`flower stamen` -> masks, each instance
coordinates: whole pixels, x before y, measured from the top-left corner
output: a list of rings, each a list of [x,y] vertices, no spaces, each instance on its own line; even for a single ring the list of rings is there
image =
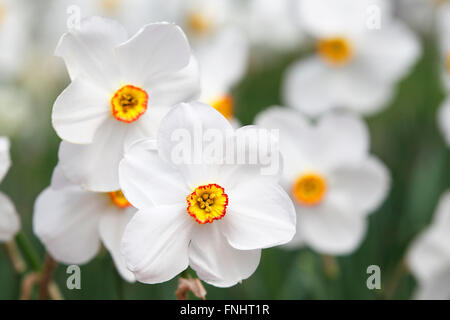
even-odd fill
[[[148,95],[146,91],[138,87],[130,85],[126,85],[116,91],[116,92],[111,99],[112,114],[117,120],[128,123],[134,122],[138,119],[145,113],[147,109],[148,99]]]
[[[292,192],[294,197],[301,205],[312,206],[319,204],[323,199],[326,192],[327,187],[325,179],[321,175],[314,173],[308,173],[299,177],[294,184]]]
[[[215,220],[219,220],[226,214],[226,210],[228,203],[228,195],[225,193],[223,188],[216,184],[209,184],[207,185],[199,186],[186,198],[187,202],[187,211],[199,224],[211,223]]]

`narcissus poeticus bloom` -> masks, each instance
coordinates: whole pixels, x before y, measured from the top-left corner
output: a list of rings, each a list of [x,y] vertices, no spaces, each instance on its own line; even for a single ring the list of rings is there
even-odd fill
[[[33,219],[33,226],[34,232],[42,242],[46,249],[55,260],[67,264],[83,264],[89,262],[98,252],[102,243],[110,253],[117,269],[124,279],[131,282],[135,280],[133,274],[126,268],[123,258],[120,253],[120,243],[124,229],[136,211],[129,203],[120,190],[109,192],[96,192],[88,191],[70,182],[64,175],[61,168],[57,166],[54,171],[51,186],[45,189],[38,197],[35,204]]]
[[[284,98],[287,105],[294,107],[311,116],[315,116],[334,108],[345,108],[364,114],[374,113],[386,105],[393,94],[396,82],[408,73],[421,52],[420,43],[414,34],[401,22],[394,19],[389,13],[388,2],[381,0],[301,0],[298,6],[298,18],[308,34],[314,38],[316,52],[313,56],[294,63],[287,71],[284,86]]]
[[[18,231],[20,227],[20,221],[14,205],[10,199],[4,194],[0,191],[0,242],[10,241]],[[2,181],[10,167],[11,163],[9,152],[10,145],[8,139],[4,137],[0,137],[0,182]]]
[[[255,123],[261,127],[280,130],[280,151],[283,156],[284,164],[282,178],[282,185],[294,201],[298,217],[297,232],[293,240],[288,246],[297,247],[307,244],[316,251],[327,254],[347,254],[353,252],[360,244],[366,232],[367,216],[375,210],[386,197],[390,184],[389,174],[383,163],[375,157],[369,154],[369,132],[363,120],[351,115],[328,114],[319,119],[318,124],[312,124],[296,110],[278,107],[274,107],[258,115]]]
[[[53,107],[52,118],[53,127],[63,140],[59,152],[60,165],[67,177],[75,183],[93,191],[107,192],[119,189],[117,169],[125,147],[136,140],[154,135],[160,120],[174,104],[189,100],[197,95],[199,91],[198,67],[191,55],[191,49],[183,32],[177,25],[166,23],[155,23],[144,26],[136,35],[129,39],[124,28],[114,21],[98,17],[81,20],[81,28],[75,28],[62,36],[55,53],[64,59],[72,82],[58,97]]]
[[[128,267],[135,275],[137,280],[146,283],[157,283],[170,280],[189,266],[196,271],[200,279],[219,287],[229,287],[252,275],[259,264],[261,249],[283,244],[291,240],[295,232],[295,211],[291,199],[278,183],[278,169],[271,174],[262,174],[262,164],[224,162],[222,156],[213,161],[206,161],[209,149],[218,146],[222,151],[223,145],[216,144],[207,133],[215,133],[230,141],[248,136],[254,127],[244,127],[235,131],[226,119],[210,106],[195,102],[176,106],[163,120],[159,129],[156,142],[151,140],[143,140],[130,147],[120,165],[120,183],[125,196],[138,210],[126,228],[122,242],[122,250]],[[244,156],[252,157],[258,153],[260,144],[267,141],[261,139],[258,144],[243,143],[240,150]],[[182,147],[198,161],[177,161],[176,156]],[[180,132],[188,136],[189,140],[179,141]],[[199,130],[206,134],[198,136]],[[271,140],[270,135],[266,135],[267,140]]]

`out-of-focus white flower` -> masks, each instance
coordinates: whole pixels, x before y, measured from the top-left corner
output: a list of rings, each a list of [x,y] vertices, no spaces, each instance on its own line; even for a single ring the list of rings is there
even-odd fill
[[[166,23],[156,23],[147,25],[129,40],[126,32],[121,25],[114,21],[98,17],[93,17],[82,21],[79,29],[74,29],[62,36],[55,53],[64,59],[72,81],[70,85],[60,94],[53,107],[52,118],[53,127],[63,140],[59,152],[60,164],[67,178],[89,190],[105,192],[119,189],[117,168],[125,147],[138,139],[153,136],[162,118],[174,104],[194,98],[199,92],[198,66],[192,57],[190,47],[182,30],[177,25]]]
[[[347,108],[363,114],[368,114],[378,111],[387,104],[392,95],[397,81],[408,73],[421,52],[420,44],[416,37],[404,24],[391,18],[386,1],[362,0],[301,0],[299,4],[299,18],[305,29],[317,42],[317,55],[297,62],[288,69],[284,85],[284,97],[287,104],[294,107],[311,116],[316,116],[333,108]]]
[[[14,205],[10,199],[4,194],[0,192],[0,242],[10,241],[18,231],[20,228],[20,221]],[[0,137],[0,182],[2,181],[10,167],[11,163],[9,152],[10,145],[8,139],[4,137]]]
[[[262,175],[260,164],[222,164],[218,161],[206,162],[204,157],[218,141],[206,139],[197,131],[219,133],[225,138],[245,137],[252,128],[244,127],[235,131],[227,120],[211,107],[198,102],[179,104],[164,118],[158,131],[157,142],[150,140],[139,141],[127,151],[120,165],[120,181],[124,194],[138,211],[126,228],[122,242],[122,250],[128,267],[135,275],[137,280],[146,283],[157,283],[169,280],[190,266],[194,269],[202,280],[219,287],[229,287],[252,275],[259,264],[261,249],[286,243],[291,240],[295,232],[295,211],[291,200],[278,183],[278,174]],[[182,143],[180,147],[187,147],[199,161],[193,163],[186,161],[179,162],[173,157]],[[173,139],[177,129],[191,137],[193,145],[201,148],[192,150],[191,143]],[[243,152],[251,157],[258,152],[258,147],[245,143]]]
[[[450,97],[444,101],[437,114],[437,119],[439,127],[442,133],[447,144],[448,145],[450,146]]]
[[[201,92],[200,101],[212,106],[236,126],[240,125],[234,116],[234,108],[235,104],[234,99],[231,94],[232,89],[243,77],[247,68],[248,60],[248,42],[245,36],[237,29],[234,28],[225,29],[209,42],[202,45],[197,48],[196,53],[200,68],[201,84]]]
[[[431,226],[421,233],[411,246],[408,253],[407,260],[410,269],[418,281],[418,288],[415,295],[415,299],[450,299],[450,192],[446,192],[442,197],[436,210]]]
[[[21,71],[24,64],[25,56],[27,52],[25,49],[28,42],[29,23],[28,8],[30,4],[23,0],[0,0],[0,80],[7,79],[16,75]]]
[[[301,27],[301,21],[298,21],[295,12],[295,7],[299,1],[297,0],[250,0],[248,4],[246,14],[241,18],[245,21],[244,24],[245,28],[248,32],[251,43],[257,47],[262,48],[267,48],[278,50],[290,50],[296,48],[304,41],[305,37]]]
[[[258,116],[255,123],[267,129],[280,129],[280,150],[283,156],[284,164],[282,179],[282,186],[289,192],[296,206],[297,216],[297,232],[289,247],[299,247],[305,243],[318,252],[330,254],[347,254],[353,252],[360,244],[365,234],[367,216],[379,206],[387,195],[390,184],[389,174],[383,163],[375,157],[369,154],[369,134],[365,123],[359,118],[349,115],[328,114],[321,118],[316,125],[309,123],[298,111],[286,108],[272,107]]]
[[[131,206],[120,190],[107,193],[102,193],[87,191],[66,179],[61,169],[57,166],[54,171],[51,186],[45,189],[38,197],[35,204],[33,219],[34,232],[42,242],[47,250],[55,260],[65,264],[83,264],[88,262],[98,253],[101,242],[107,248],[113,259],[117,269],[124,279],[130,282],[135,281],[133,274],[126,268],[123,258],[120,253],[120,243],[125,227],[137,210]]]

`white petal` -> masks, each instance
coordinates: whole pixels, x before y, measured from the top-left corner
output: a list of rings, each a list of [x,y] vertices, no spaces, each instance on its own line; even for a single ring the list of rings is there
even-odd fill
[[[437,115],[438,124],[441,131],[447,144],[450,145],[450,97],[445,100],[445,101],[440,108]]]
[[[151,78],[145,85],[145,87],[149,95],[149,106],[162,106],[171,107],[178,103],[190,101],[198,97],[200,89],[199,70],[197,61],[192,55],[189,64],[184,68],[179,71],[171,73],[164,73]]]
[[[125,228],[133,216],[136,212],[136,208],[121,209],[112,205],[108,210],[104,212],[100,219],[99,226],[99,233],[103,243],[110,253],[114,261],[116,267],[118,271],[125,280],[129,282],[134,282],[135,278],[132,272],[127,269],[124,259],[120,251],[120,245]]]
[[[131,83],[141,84],[145,86],[148,81],[157,76],[178,71],[182,69],[188,65],[190,58],[190,48],[186,37],[181,29],[177,25],[166,23],[153,23],[145,26],[134,36],[128,41],[117,47],[116,52],[119,59],[121,72],[124,78]]]
[[[35,203],[33,219],[33,228],[34,232],[43,243],[47,250],[52,256],[56,260],[65,264],[81,264],[86,263],[96,255],[100,246],[98,227],[99,220],[101,215],[109,205],[110,200],[108,195],[85,191],[78,187],[74,186],[58,190],[54,190],[50,188],[45,189],[38,197]]]
[[[343,203],[342,199],[327,197],[323,202],[316,207],[310,208],[302,207],[298,206],[300,232],[306,243],[318,252],[326,254],[339,255],[351,254],[360,244],[366,231],[366,223],[365,218],[360,213],[352,211],[350,205]]]
[[[10,143],[8,138],[4,137],[0,137],[0,181],[2,181],[5,176],[11,165],[10,152]]]
[[[450,191],[446,191],[440,198],[436,211],[434,215],[432,224],[438,228],[444,230],[449,230],[450,226]]]
[[[138,211],[129,223],[125,230],[122,241],[121,247],[121,251],[124,256],[128,269],[134,273],[138,281],[151,284],[168,281],[187,268],[189,261],[188,252],[188,248],[191,237],[192,228],[195,221],[187,214],[185,205],[173,205],[171,206],[160,206]]]
[[[92,143],[88,145],[71,144],[63,141],[60,146],[59,153],[59,163],[63,170],[66,177],[74,183],[92,191],[104,192],[115,191],[119,189],[118,169],[120,160],[122,159],[127,131],[127,124],[112,119],[105,122],[99,129]]]
[[[240,251],[234,248],[229,245],[226,239],[221,233],[217,225],[214,223],[210,225],[199,225],[195,230],[194,235],[189,250],[190,266],[196,271],[199,278],[208,283],[217,287],[229,287],[234,285],[251,276],[255,271],[258,266],[261,254],[261,250]]]
[[[428,281],[423,283],[419,283],[419,285],[414,295],[414,300],[450,300],[450,272],[447,270],[435,276]]]
[[[50,184],[52,189],[55,190],[61,189],[66,187],[73,186],[73,184],[65,175],[63,170],[59,164],[54,168],[52,175]]]
[[[264,184],[255,179],[250,182],[245,182],[228,193],[229,199],[227,212],[220,224],[221,230],[229,242],[234,248],[242,250],[249,250],[266,248],[283,244],[289,242],[293,237],[295,233],[296,217],[295,209],[291,200],[286,192],[278,184]]]
[[[56,49],[55,54],[63,58],[65,62],[72,80],[79,77],[83,77],[88,79],[92,82],[102,86],[106,89],[115,90],[119,79],[119,69],[117,65],[117,59],[115,55],[114,48],[123,42],[127,40],[127,34],[124,28],[115,21],[99,17],[90,17],[81,21],[79,28],[75,27],[62,36]]]
[[[127,199],[137,208],[142,209],[155,206],[153,205],[186,204],[186,197],[191,193],[178,170],[159,156],[158,151],[147,147],[150,143],[147,139],[136,143],[127,150],[123,159],[120,164],[119,171],[120,185]]]
[[[311,116],[316,116],[336,106],[335,95],[332,86],[332,76],[329,67],[317,57],[303,59],[293,64],[286,73],[283,86],[283,98],[287,105],[296,108],[305,113]]]
[[[421,53],[420,42],[413,32],[407,28],[407,26],[400,22],[395,22],[383,25],[381,29],[374,32],[366,32],[359,46],[359,55],[364,56],[364,63],[367,64],[367,69],[364,71],[381,80],[390,82],[391,83],[398,80],[410,72],[412,67],[419,57]]]
[[[371,156],[365,161],[359,164],[344,166],[337,168],[329,174],[329,189],[330,191],[346,198],[357,210],[368,214],[376,210],[385,198],[388,192],[390,185],[390,176],[388,171],[384,164],[377,158]]]
[[[19,230],[20,228],[20,220],[14,205],[10,199],[4,194],[0,192],[0,242],[5,242],[10,241]]]
[[[369,150],[370,138],[368,129],[366,123],[359,117],[349,114],[343,114],[329,113],[321,118],[316,129],[317,138],[310,143],[320,145],[321,156],[323,165],[332,168],[344,164],[348,165],[355,163],[359,163],[366,158]],[[317,154],[316,159],[320,158]]]
[[[425,283],[429,281],[434,277],[447,270],[450,264],[450,246],[448,246],[450,239],[448,230],[438,229],[440,228],[431,227],[424,231],[413,243],[408,252],[407,259],[409,267],[412,273],[418,278],[420,282]]]
[[[104,90],[82,79],[75,79],[58,97],[53,107],[52,116],[52,123],[55,130],[61,139],[73,143],[84,144],[91,143],[94,138],[95,134],[101,125],[107,118],[111,116],[108,93]]]
[[[224,142],[228,135],[234,132],[228,120],[212,107],[198,102],[182,103],[174,107],[163,120],[158,131],[157,137],[159,153],[163,159],[174,164],[179,167],[187,182],[190,188],[195,188],[200,185],[211,182],[217,178],[219,166],[213,160],[210,164],[204,161],[205,153],[212,144],[218,141],[204,141],[204,135],[210,133],[217,133]]]
[[[232,28],[222,30],[212,41],[197,48],[196,53],[201,68],[202,96],[206,98],[205,102],[209,102],[208,98],[213,99],[222,94],[230,91],[233,86],[242,79],[246,70],[248,55],[248,45],[247,40],[240,30]]]

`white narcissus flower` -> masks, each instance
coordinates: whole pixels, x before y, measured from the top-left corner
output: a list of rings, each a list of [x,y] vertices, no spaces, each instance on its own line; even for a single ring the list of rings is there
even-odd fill
[[[321,253],[338,255],[351,253],[359,246],[366,232],[367,216],[377,208],[386,197],[390,184],[390,176],[384,164],[375,157],[369,154],[369,135],[367,127],[361,119],[350,115],[328,114],[322,117],[316,125],[311,124],[296,110],[278,107],[273,107],[259,115],[255,121],[257,125],[270,129],[279,129],[280,151],[283,156],[284,164],[281,183],[295,203],[298,221],[296,234],[289,246],[294,248],[306,244]]]
[[[238,128],[239,124],[234,115],[235,102],[231,92],[235,85],[244,77],[248,62],[248,42],[246,38],[238,29],[233,28],[223,29],[214,39],[198,47],[195,53],[200,68],[201,82],[201,95],[199,100],[207,104],[212,106],[217,110]]]
[[[305,29],[315,40],[317,53],[313,56],[295,63],[288,69],[284,82],[284,98],[286,103],[311,116],[316,116],[333,108],[346,108],[364,114],[372,114],[385,106],[393,94],[396,82],[408,73],[422,51],[418,39],[403,23],[390,17],[387,2],[380,0],[301,0],[298,5],[299,19]],[[381,19],[378,29],[377,16]]]
[[[432,224],[426,230],[421,233],[411,246],[408,252],[407,259],[409,268],[416,278],[418,282],[418,288],[415,294],[415,299],[450,299],[450,192],[446,192],[441,198],[435,213]]]
[[[3,48],[0,51],[0,79],[3,80],[14,76],[21,71],[24,61],[26,51],[25,49],[29,35],[27,33],[28,29],[28,11],[30,4],[23,0],[0,0],[0,48]]]
[[[199,88],[198,69],[183,31],[177,25],[166,23],[153,23],[145,26],[129,40],[125,29],[114,21],[98,17],[93,17],[82,21],[79,29],[74,29],[63,35],[56,50],[56,54],[65,60],[72,82],[60,95],[53,106],[52,119],[53,127],[63,140],[59,152],[60,165],[68,179],[92,191],[106,192],[119,189],[117,169],[125,147],[135,140],[153,136],[161,119],[175,103],[190,100],[198,94]]]
[[[129,149],[120,165],[120,182],[125,195],[138,211],[126,228],[122,242],[122,250],[128,267],[135,275],[137,280],[146,283],[158,283],[170,280],[189,266],[196,271],[201,280],[218,287],[229,287],[252,275],[259,264],[261,249],[283,244],[291,240],[295,232],[295,211],[291,200],[278,183],[278,175],[262,175],[258,164],[219,164],[203,161],[208,149],[217,145],[204,136],[198,134],[198,130],[204,133],[219,133],[223,139],[245,137],[252,128],[244,127],[235,131],[227,120],[211,107],[198,102],[188,104],[179,104],[164,118],[158,131],[157,142],[150,140],[139,141]],[[200,160],[193,163],[176,161],[173,156],[179,152],[180,144]],[[173,138],[181,129],[199,149],[191,150],[191,143]],[[240,150],[251,156],[259,150],[252,145],[244,144],[245,148]]]
[[[14,205],[10,199],[4,194],[0,191],[0,242],[6,242],[11,240],[20,228],[20,220]],[[4,137],[0,137],[0,182],[2,181],[10,167],[11,163],[9,152],[10,145],[8,139]]]
[[[107,193],[88,191],[72,183],[67,179],[58,165],[54,171],[50,188],[46,188],[37,198],[34,209],[33,222],[34,233],[39,237],[46,249],[56,261],[66,264],[83,264],[89,262],[98,252],[102,242],[110,253],[117,269],[123,278],[130,282],[135,281],[133,274],[126,268],[123,258],[120,253],[120,243],[125,227],[137,210],[131,206],[120,190]]]

